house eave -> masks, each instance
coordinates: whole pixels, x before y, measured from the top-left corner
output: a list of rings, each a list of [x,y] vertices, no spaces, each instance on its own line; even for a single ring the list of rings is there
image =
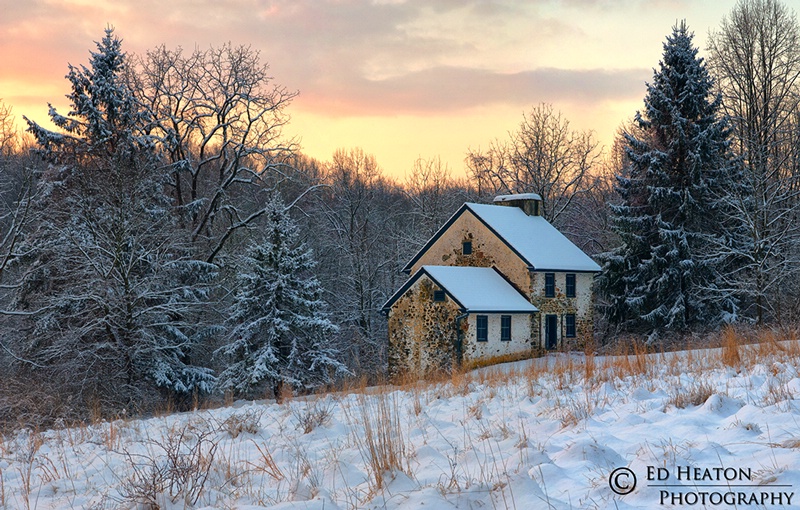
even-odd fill
[[[531,272],[543,273],[544,272],[553,272],[576,273],[599,273],[603,271],[600,269],[576,269],[554,268],[536,268],[530,265],[527,269]]]
[[[530,315],[540,313],[539,309],[535,310],[529,310],[525,311],[517,310],[489,310],[471,309],[464,312],[470,315],[477,314],[496,314],[519,315]]]

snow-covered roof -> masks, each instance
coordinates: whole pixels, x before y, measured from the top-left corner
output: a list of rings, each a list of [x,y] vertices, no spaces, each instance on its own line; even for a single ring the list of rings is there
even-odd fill
[[[455,301],[464,312],[475,313],[481,312],[488,313],[534,313],[539,310],[532,304],[497,271],[493,268],[453,266],[424,266],[411,277],[387,302],[384,306],[384,310],[388,310],[422,275],[426,275]]]
[[[447,266],[422,266],[428,275],[456,300],[468,311],[478,311],[535,312],[539,310],[533,305],[501,275],[494,268]]]
[[[519,208],[471,203],[465,203],[467,207],[502,238],[513,249],[536,270],[547,270],[597,272],[601,270],[599,265],[541,216],[529,216]]]
[[[599,272],[601,268],[592,259],[541,216],[530,216],[517,207],[470,203],[465,203],[440,229],[403,269],[408,272],[417,261],[464,212],[469,210],[515,252],[532,270],[543,271]]]

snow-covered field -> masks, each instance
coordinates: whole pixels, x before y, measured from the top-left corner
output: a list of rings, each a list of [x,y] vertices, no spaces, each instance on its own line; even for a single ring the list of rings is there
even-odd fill
[[[671,508],[800,508],[800,345],[773,343],[740,351],[740,361],[717,350],[607,358],[560,355],[455,376],[449,381],[392,388],[372,388],[285,403],[240,403],[232,407],[140,420],[115,421],[80,428],[19,433],[0,442],[0,508],[19,509],[146,508],[182,509],[187,508],[444,508],[590,509]]]

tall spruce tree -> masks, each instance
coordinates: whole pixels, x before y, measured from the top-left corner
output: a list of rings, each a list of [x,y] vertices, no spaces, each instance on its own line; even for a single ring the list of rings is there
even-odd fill
[[[244,257],[238,275],[239,288],[235,296],[230,315],[232,327],[228,344],[217,351],[228,360],[228,367],[219,375],[220,387],[241,396],[256,395],[270,388],[278,399],[284,385],[297,389],[309,389],[331,382],[334,376],[347,373],[345,366],[337,358],[338,352],[330,346],[337,328],[329,319],[322,296],[322,287],[312,272],[316,265],[310,249],[298,241],[298,229],[277,191],[267,206],[268,226],[264,241],[251,246]]]
[[[726,120],[719,115],[721,99],[712,93],[713,82],[685,24],[681,21],[664,43],[663,58],[644,99],[645,109],[635,115],[635,128],[624,133],[626,168],[617,178],[617,191],[622,201],[613,207],[614,228],[622,240],[620,247],[604,256],[604,271],[598,283],[609,304],[607,317],[628,330],[652,333],[713,325],[723,320],[730,304],[716,284],[716,267],[725,262],[725,256],[716,250],[724,233],[720,220],[727,190],[735,179],[738,167],[729,154],[729,130]]]
[[[194,260],[175,234],[173,214],[164,186],[165,181],[151,138],[146,134],[148,115],[136,100],[126,80],[127,58],[110,27],[91,55],[89,66],[71,67],[69,72],[71,111],[64,117],[51,107],[50,118],[61,131],[51,131],[29,120],[29,130],[35,135],[41,155],[52,164],[40,182],[35,229],[28,236],[31,252],[16,302],[18,311],[30,319],[25,342],[19,345],[21,356],[45,376],[63,382],[65,387],[77,387],[85,397],[108,403],[112,411],[122,406],[138,406],[151,398],[156,387],[173,396],[189,396],[194,392],[211,390],[215,381],[210,371],[191,362],[191,352],[201,337],[193,319],[201,310],[215,266]]]

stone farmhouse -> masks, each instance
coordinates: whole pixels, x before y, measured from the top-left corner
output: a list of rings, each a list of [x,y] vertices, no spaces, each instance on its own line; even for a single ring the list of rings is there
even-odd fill
[[[388,318],[389,354],[390,375],[409,374],[419,376],[460,365],[471,366],[528,357],[549,350],[581,348],[592,337],[593,325],[592,308],[593,278],[601,269],[595,262],[540,215],[541,196],[531,193],[496,197],[493,204],[465,203],[439,230],[403,269],[411,277],[383,306]]]

